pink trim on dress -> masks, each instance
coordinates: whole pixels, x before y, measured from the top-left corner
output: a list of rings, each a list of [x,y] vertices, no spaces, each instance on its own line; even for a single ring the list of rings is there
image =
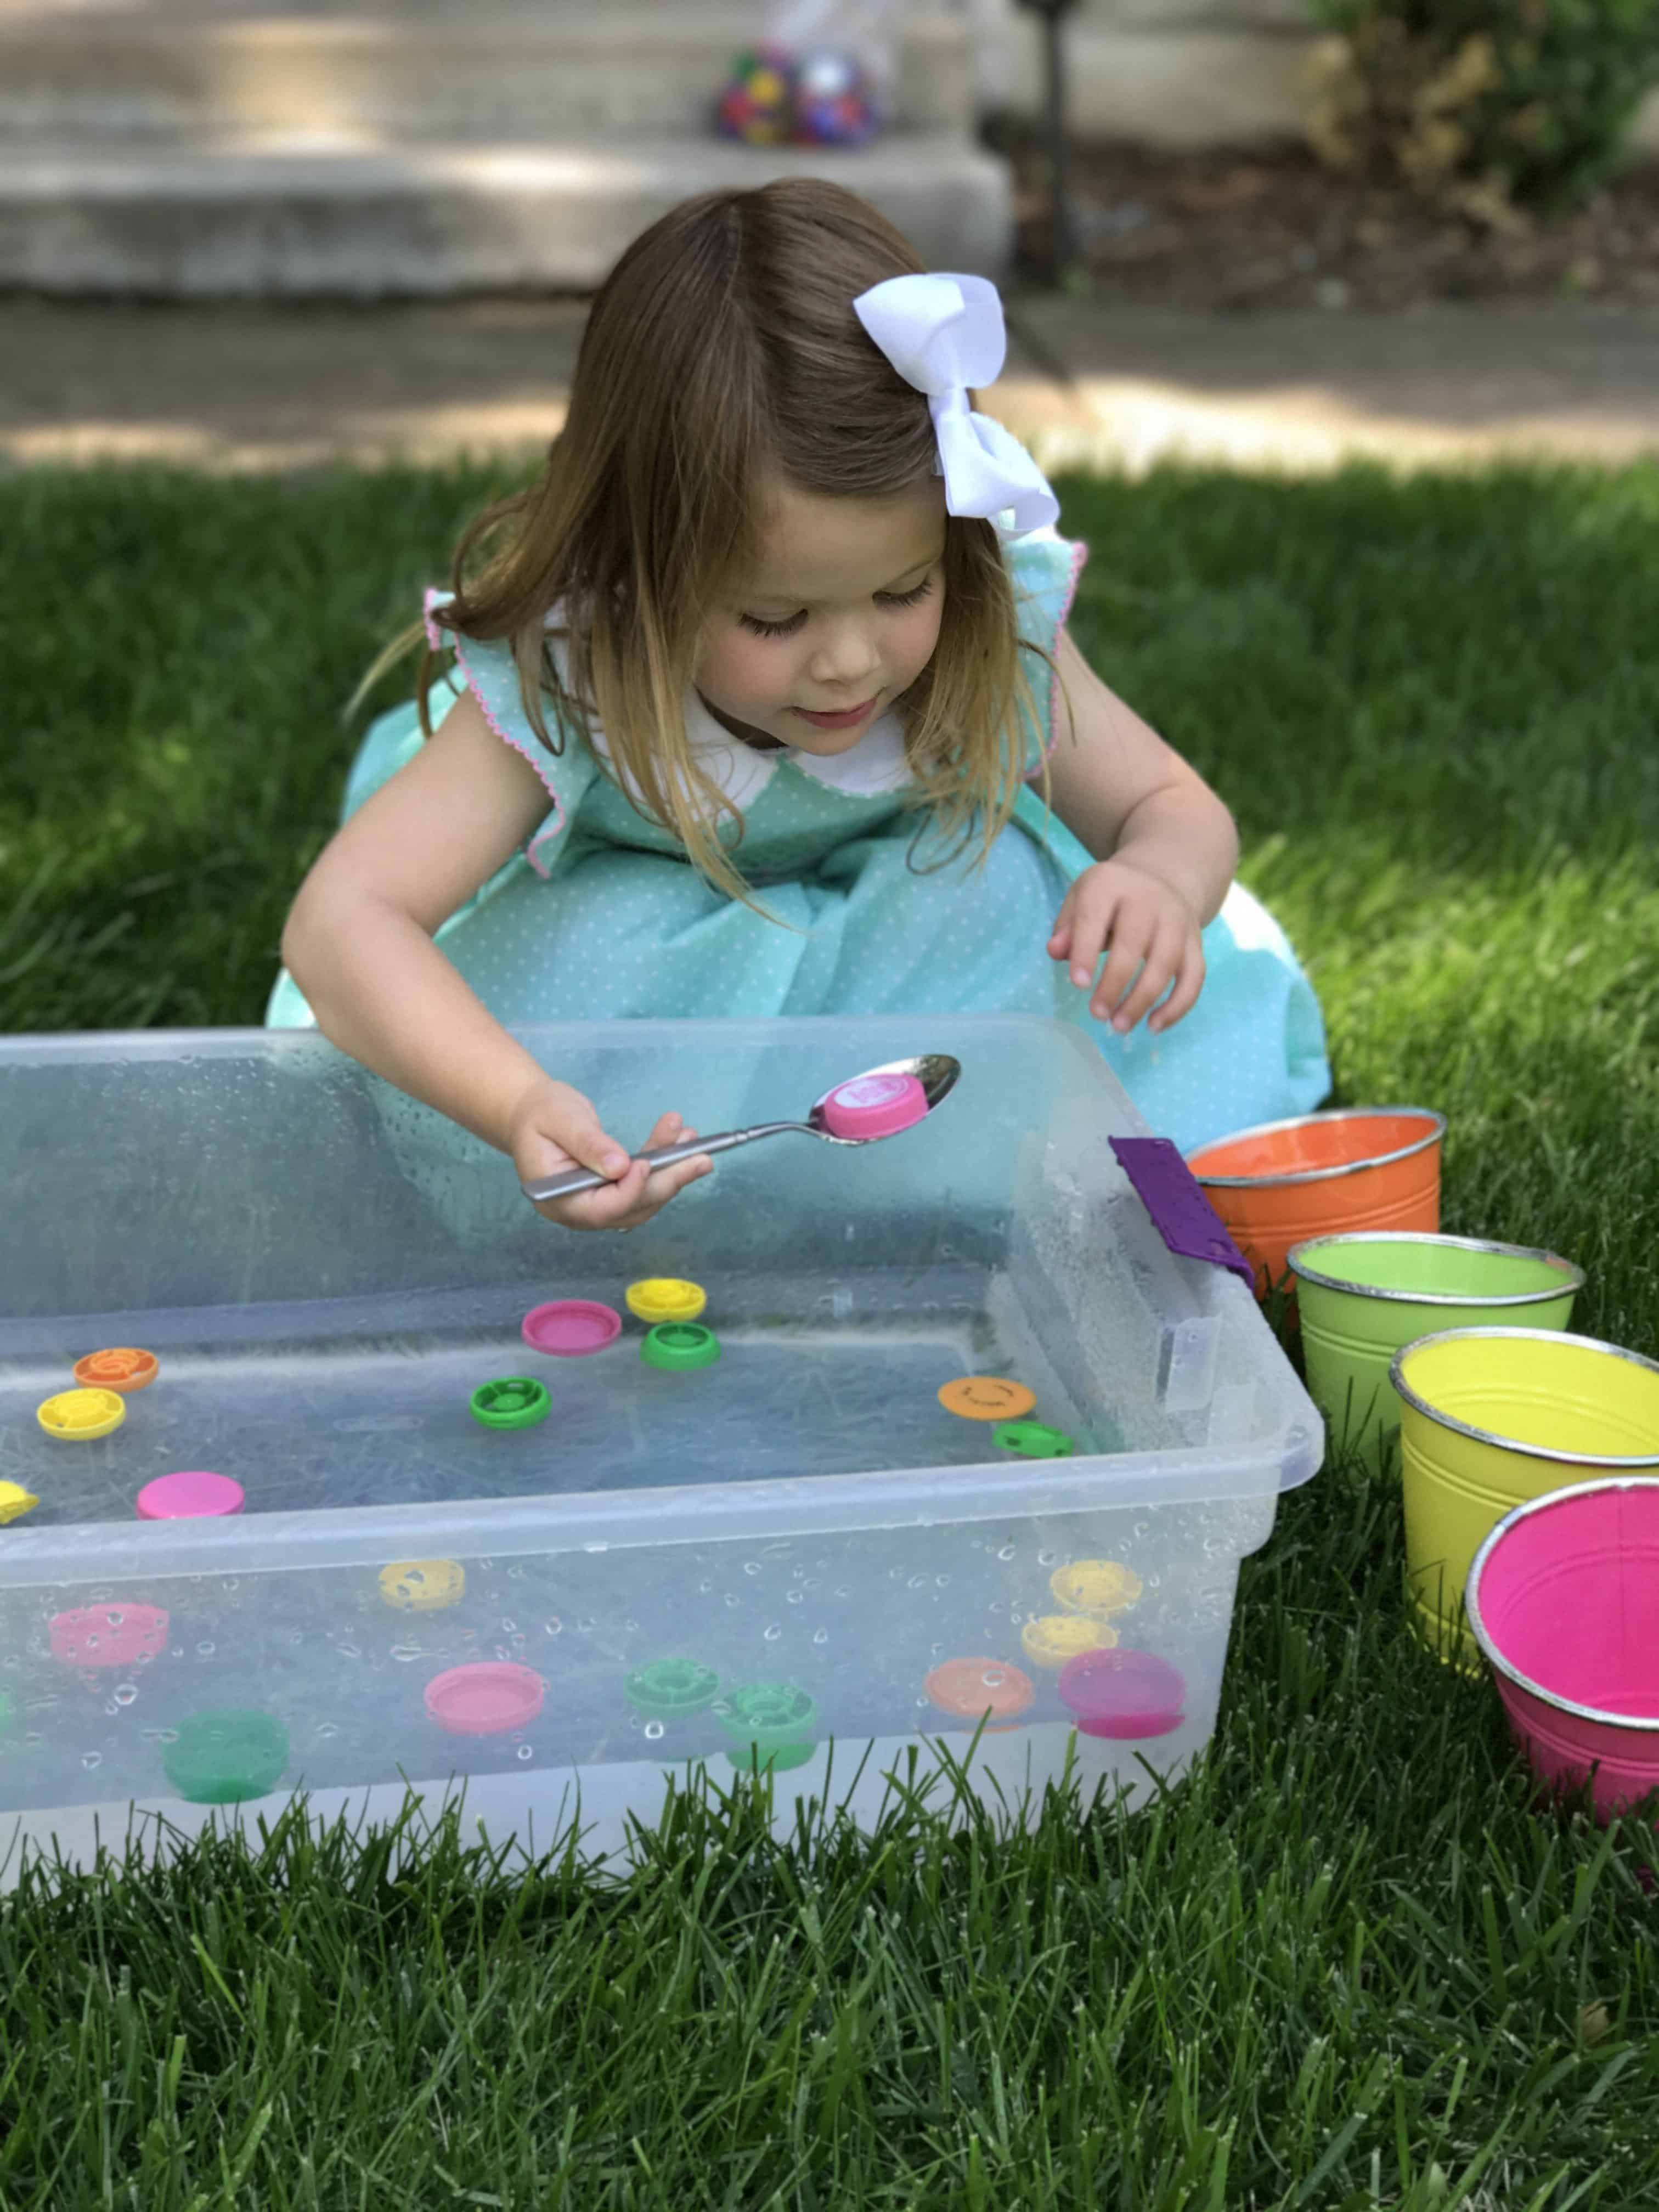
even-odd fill
[[[538,857],[537,848],[544,839],[557,834],[565,828],[565,817],[560,796],[536,750],[513,737],[491,711],[466,660],[459,635],[453,637],[453,653],[489,727],[504,743],[531,763],[551,800],[556,818],[551,827],[538,831],[526,846],[526,857],[538,873],[545,878],[550,872]]]
[[[1074,541],[1072,545],[1069,571],[1063,600],[1055,626],[1054,644],[1056,657],[1060,635],[1063,631],[1073,603],[1081,574],[1088,556],[1088,546],[1080,541]],[[1060,678],[1057,665],[1051,668],[1049,685],[1049,742],[1042,755],[1045,762],[1051,757],[1057,741],[1057,714],[1060,700]],[[1030,781],[1041,770],[1033,770],[1024,780]]]

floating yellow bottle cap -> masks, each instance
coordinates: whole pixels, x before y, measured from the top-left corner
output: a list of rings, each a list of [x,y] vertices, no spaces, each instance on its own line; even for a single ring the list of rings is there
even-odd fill
[[[1117,1632],[1097,1620],[1080,1614],[1044,1616],[1026,1622],[1021,1631],[1022,1649],[1033,1663],[1051,1670],[1058,1670],[1070,1660],[1086,1651],[1115,1647],[1119,1640]]]
[[[652,1325],[696,1321],[704,1311],[708,1302],[705,1289],[693,1282],[677,1279],[656,1278],[642,1279],[627,1286],[624,1301],[635,1316]]]
[[[1104,1616],[1131,1609],[1143,1594],[1141,1578],[1119,1562],[1102,1559],[1076,1560],[1054,1571],[1048,1587],[1056,1601],[1066,1613]]]
[[[0,1481],[0,1526],[21,1517],[35,1508],[40,1503],[39,1498],[15,1481]]]
[[[459,1602],[465,1592],[465,1573],[459,1561],[440,1559],[390,1562],[379,1574],[380,1596],[387,1605],[401,1610],[426,1611],[443,1609]]]
[[[49,1435],[69,1441],[90,1441],[108,1435],[119,1426],[127,1415],[124,1397],[106,1389],[79,1388],[59,1393],[47,1399],[36,1409],[39,1424]]]

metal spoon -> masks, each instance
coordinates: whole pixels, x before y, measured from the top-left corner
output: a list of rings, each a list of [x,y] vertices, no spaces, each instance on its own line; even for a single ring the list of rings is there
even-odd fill
[[[865,1079],[862,1076],[846,1079],[832,1086],[813,1105],[804,1121],[776,1121],[696,1139],[684,1139],[640,1154],[653,1170],[688,1159],[718,1153],[785,1133],[807,1133],[832,1145],[855,1146],[884,1140],[878,1137],[848,1138],[833,1135],[824,1125],[823,1110],[829,1098],[849,1082]],[[896,1060],[864,1072],[864,1076],[893,1073],[913,1075],[921,1082],[930,1114],[951,1091],[961,1073],[959,1061],[951,1056],[933,1054]],[[520,1185],[526,1197],[537,1204],[605,1186],[613,1180],[587,1169],[577,1169]]]

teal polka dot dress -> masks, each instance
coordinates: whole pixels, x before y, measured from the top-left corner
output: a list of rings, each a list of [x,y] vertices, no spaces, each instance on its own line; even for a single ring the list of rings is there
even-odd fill
[[[981,870],[962,859],[937,868],[927,821],[902,804],[909,779],[897,717],[881,717],[850,751],[833,757],[754,751],[732,739],[693,696],[687,729],[703,765],[742,810],[741,866],[765,911],[732,900],[689,867],[673,836],[645,820],[602,763],[603,732],[592,747],[573,731],[554,757],[523,714],[510,647],[460,640],[455,677],[473,691],[493,729],[532,763],[548,791],[549,813],[525,848],[438,931],[437,941],[484,1004],[506,1024],[589,1020],[1014,1012],[1054,1016],[1087,1030],[1150,1123],[1185,1150],[1243,1126],[1312,1109],[1330,1087],[1323,1028],[1316,999],[1281,930],[1259,902],[1237,885],[1204,935],[1208,980],[1197,1006],[1166,1036],[1139,1028],[1125,1039],[1097,1022],[1045,945],[1064,894],[1091,857],[1030,787]],[[1084,550],[1048,532],[1015,542],[1008,554],[1021,604],[1021,635],[1052,650],[1074,591]],[[416,752],[422,738],[412,702],[372,725],[350,769],[343,813],[347,816]],[[1027,665],[1043,727],[1026,732],[1031,769],[1050,741],[1052,672],[1032,653]],[[312,1011],[285,971],[272,991],[266,1018],[271,1026],[313,1025]],[[434,723],[458,694],[447,678],[431,696]]]

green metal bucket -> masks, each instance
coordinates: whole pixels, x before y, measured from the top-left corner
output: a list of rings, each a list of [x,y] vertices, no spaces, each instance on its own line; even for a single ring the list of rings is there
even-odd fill
[[[1404,1346],[1431,1334],[1499,1324],[1566,1330],[1583,1274],[1573,1263],[1549,1251],[1413,1231],[1346,1233],[1307,1240],[1291,1249],[1288,1263],[1296,1278],[1309,1390],[1325,1414],[1333,1443],[1356,1445],[1367,1464],[1379,1469],[1395,1448],[1401,1406],[1389,1380],[1390,1362]]]

